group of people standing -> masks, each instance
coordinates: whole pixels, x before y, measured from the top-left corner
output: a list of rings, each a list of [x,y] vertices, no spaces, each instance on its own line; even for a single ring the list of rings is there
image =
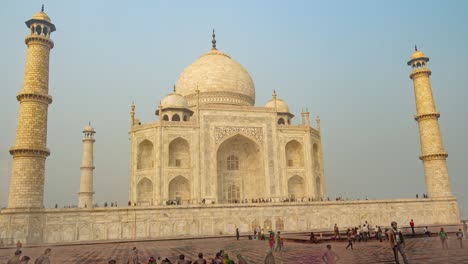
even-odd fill
[[[7,264],[28,264],[31,259],[29,256],[24,256],[21,248],[22,246],[20,241],[18,241],[17,246],[17,248],[13,256],[8,260]],[[50,264],[51,262],[49,257],[51,253],[51,249],[47,248],[42,255],[35,259],[34,264]]]

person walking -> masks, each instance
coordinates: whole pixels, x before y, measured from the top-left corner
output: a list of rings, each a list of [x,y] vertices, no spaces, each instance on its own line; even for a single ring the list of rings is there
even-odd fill
[[[277,231],[275,238],[275,240],[276,246],[275,251],[281,251],[281,246],[282,248],[281,241],[280,231]]]
[[[275,243],[275,235],[273,231],[270,231],[269,242],[269,246],[271,251],[273,251]]]
[[[138,249],[135,247],[134,246],[127,261],[127,264],[140,264],[139,259],[138,253]]]
[[[381,242],[383,242],[383,237],[382,230],[380,226],[378,226],[377,233],[377,239]]]
[[[17,250],[21,250],[22,248],[22,244],[20,240],[18,240],[16,244],[16,248]]]
[[[8,260],[7,264],[18,264],[20,262],[22,251],[20,250],[16,250],[14,254],[14,256],[13,256]]]
[[[415,235],[414,226],[414,222],[412,218],[410,222],[411,223],[409,223],[412,230],[413,237]]]
[[[332,249],[332,247],[329,243],[326,247],[327,249],[322,256],[322,261],[327,264],[332,264],[337,263],[340,259],[340,258]]]
[[[466,239],[468,239],[468,226],[466,221],[465,220],[463,226],[464,232],[464,236],[465,234]]]
[[[236,228],[236,238],[238,241],[240,236],[239,229],[240,228]]]
[[[448,237],[445,231],[444,232],[444,227],[443,229],[441,226],[440,231],[438,234],[441,241],[442,249],[448,249],[448,243],[447,241]]]
[[[49,248],[47,248],[44,252],[44,254],[40,256],[40,257],[35,260],[34,264],[49,264],[51,263],[50,260],[51,249]]]
[[[404,248],[405,243],[404,240],[403,234],[398,230],[397,226],[397,222],[393,221],[392,223],[391,221],[391,227],[389,231],[388,230],[389,241],[393,251],[395,260],[397,264],[400,264],[399,259],[398,252],[401,254],[404,262],[404,264],[407,264],[408,262]]]
[[[335,222],[334,229],[334,236],[335,242],[337,238],[340,239],[340,236],[339,229],[336,223]]]
[[[459,242],[460,248],[463,248],[463,236],[464,236],[462,231],[461,228],[460,228],[456,234],[457,238],[457,239]]]
[[[353,246],[352,241],[353,240],[352,235],[352,231],[348,228],[347,232],[346,236],[347,235],[348,246],[347,244],[346,248],[347,250],[350,246],[352,251],[353,250]]]

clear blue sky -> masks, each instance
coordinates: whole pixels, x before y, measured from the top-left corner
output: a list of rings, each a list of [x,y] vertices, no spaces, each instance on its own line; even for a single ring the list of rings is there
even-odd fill
[[[330,197],[341,195],[352,198],[411,198],[426,191],[422,166],[419,160],[419,143],[412,84],[406,63],[416,43],[431,60],[429,66],[433,72],[431,79],[446,150],[449,154],[448,163],[453,192],[459,200],[462,215],[468,216],[467,170],[468,126],[467,88],[468,78],[468,1],[113,1],[60,1],[44,0],[45,10],[57,27],[52,37],[56,45],[51,53],[50,76],[50,93],[55,100],[49,109],[48,145],[52,152],[47,161],[45,206],[76,204],[79,185],[82,129],[90,120],[97,131],[95,147],[95,199],[100,205],[105,201],[126,202],[128,194],[129,148],[128,134],[130,103],[135,101],[138,116],[144,123],[155,121],[154,112],[160,100],[168,93],[185,67],[210,48],[212,27],[217,31],[218,48],[243,65],[250,73],[256,85],[257,105],[261,106],[270,98],[273,89],[277,90],[279,97],[286,100],[296,117],[304,107],[322,119],[322,134],[327,192]],[[7,151],[14,143],[18,105],[14,95],[21,89],[26,53],[24,37],[29,33],[24,22],[40,9],[41,1],[3,1],[0,10],[1,27],[0,96],[1,113],[0,162],[0,206],[6,206],[12,158]]]

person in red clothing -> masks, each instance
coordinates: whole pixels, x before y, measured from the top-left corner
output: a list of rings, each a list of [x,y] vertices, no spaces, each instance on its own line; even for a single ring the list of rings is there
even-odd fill
[[[415,234],[414,227],[414,223],[413,219],[411,219],[410,224],[410,226],[412,230],[412,234],[414,235]]]

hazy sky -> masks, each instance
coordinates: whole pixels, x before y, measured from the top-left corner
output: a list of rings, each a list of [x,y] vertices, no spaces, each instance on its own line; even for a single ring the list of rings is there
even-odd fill
[[[327,194],[333,198],[337,196],[374,199],[395,198],[411,198],[426,191],[422,165],[418,158],[420,151],[417,124],[414,120],[415,106],[412,82],[408,77],[410,70],[406,65],[415,43],[430,59],[431,78],[445,149],[449,153],[448,166],[453,192],[459,200],[462,215],[468,216],[467,172],[468,98],[468,1],[192,1],[58,1],[44,0],[46,12],[58,29],[51,35],[56,45],[51,52],[49,91],[54,100],[49,108],[48,145],[52,153],[46,163],[45,206],[76,204],[79,183],[83,128],[90,120],[96,129],[94,186],[97,203],[116,201],[126,203],[128,195],[129,161],[129,142],[128,137],[130,103],[135,100],[137,116],[143,123],[155,121],[154,113],[160,100],[170,92],[180,73],[200,55],[211,48],[211,29],[216,28],[218,48],[240,63],[249,71],[256,85],[256,106],[262,106],[270,98],[273,89],[288,103],[299,123],[301,110],[307,107],[313,116],[320,114]],[[1,27],[0,96],[1,115],[0,160],[0,207],[6,206],[12,159],[7,150],[14,144],[17,116],[19,105],[14,96],[22,87],[26,50],[23,38],[29,33],[24,22],[40,9],[41,1],[3,1],[0,10]]]

